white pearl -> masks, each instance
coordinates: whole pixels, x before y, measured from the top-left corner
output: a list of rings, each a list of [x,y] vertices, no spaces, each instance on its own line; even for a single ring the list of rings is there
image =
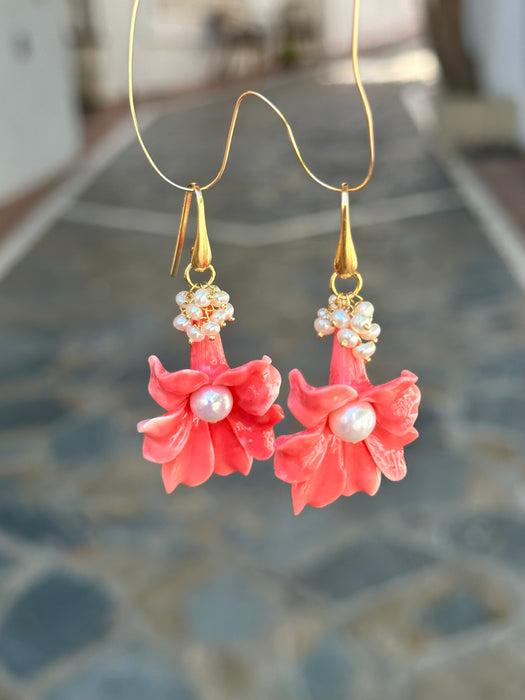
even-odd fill
[[[185,332],[189,326],[191,322],[184,315],[180,314],[173,319],[173,326],[177,329]]]
[[[371,434],[375,427],[376,423],[376,415],[374,409],[371,404],[365,401],[359,401],[342,407],[330,413],[328,418],[329,426],[332,432],[343,440],[348,442],[355,443],[362,441]]]
[[[218,309],[211,314],[210,319],[212,321],[220,325],[224,323],[227,319],[226,315],[224,311],[225,310]]]
[[[191,303],[186,306],[185,311],[186,315],[193,320],[200,320],[203,316],[203,312],[201,308],[194,303]]]
[[[337,339],[342,346],[347,347],[353,347],[357,345],[360,341],[359,336],[348,328],[342,328],[337,333]]]
[[[373,323],[368,331],[362,333],[362,337],[367,340],[376,340],[379,336],[381,332],[381,329],[378,323]]]
[[[192,325],[186,329],[187,336],[190,342],[200,342],[204,340],[205,336],[196,326]]]
[[[370,317],[358,314],[352,317],[350,325],[351,325],[352,329],[358,333],[367,332],[371,326]]]
[[[314,322],[314,327],[316,332],[320,335],[328,335],[334,333],[335,329],[331,322],[327,319],[321,318],[317,318]]]
[[[353,353],[356,358],[365,360],[370,358],[376,351],[376,344],[372,342],[368,342],[357,346],[353,348]]]
[[[337,296],[333,294],[329,296],[328,303],[331,304],[335,304],[337,300]]]
[[[317,317],[319,318],[328,319],[330,315],[330,313],[327,308],[320,308],[317,313]]]
[[[214,295],[214,299],[216,300],[219,305],[224,305],[228,303],[230,299],[230,295],[225,291],[221,290],[218,290]]]
[[[205,307],[210,305],[211,301],[211,295],[209,290],[205,288],[200,288],[195,291],[194,296],[194,301],[197,306],[201,307]]]
[[[212,321],[208,321],[202,325],[201,330],[206,336],[215,336],[220,333],[220,325]]]
[[[331,313],[331,318],[333,325],[339,328],[344,328],[350,324],[350,317],[348,313],[342,309],[337,309]]]
[[[355,313],[360,314],[370,317],[372,317],[374,313],[374,307],[372,303],[367,301],[361,301],[355,308]]]
[[[230,319],[233,318],[234,312],[234,308],[232,304],[228,303],[227,303],[224,309],[224,311],[226,319]]]
[[[210,423],[216,423],[227,417],[231,411],[233,406],[233,399],[231,391],[226,386],[205,386],[193,393],[190,398],[190,406],[193,413],[203,420]]]
[[[176,302],[179,306],[181,306],[186,303],[186,298],[188,293],[185,291],[182,291],[178,292],[175,298]]]

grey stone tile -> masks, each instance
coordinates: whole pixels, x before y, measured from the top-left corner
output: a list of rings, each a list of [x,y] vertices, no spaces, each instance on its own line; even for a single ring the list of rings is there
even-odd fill
[[[405,546],[393,541],[373,537],[351,545],[318,562],[315,567],[304,573],[304,581],[317,592],[335,599],[347,598],[376,585],[381,584],[407,574],[416,572],[437,562],[437,558],[428,553]]]
[[[256,641],[268,628],[271,609],[267,599],[250,579],[236,572],[220,574],[208,583],[193,591],[188,600],[187,611],[193,635],[202,643],[222,645],[240,645]]]
[[[197,700],[197,697],[184,680],[183,675],[177,665],[157,650],[139,647],[121,650],[115,649],[85,671],[81,671],[58,686],[46,693],[44,700],[116,700],[121,698],[127,700]]]
[[[102,459],[109,454],[112,443],[113,426],[110,418],[105,416],[92,418],[81,422],[65,431],[55,438],[52,443],[53,451],[59,463],[68,466],[74,466],[81,463],[94,461]]]
[[[354,677],[357,672],[348,649],[337,637],[332,636],[323,639],[311,653],[302,661],[301,672],[308,696],[312,700],[346,700],[353,695],[353,687]]]
[[[0,629],[0,659],[12,675],[21,678],[29,678],[54,662],[104,637],[112,626],[114,611],[110,598],[98,583],[62,572],[57,572],[37,581],[18,598],[4,620]]]
[[[491,512],[493,513],[478,514],[458,518],[450,527],[450,535],[456,543],[467,550],[483,555],[489,556],[510,566],[521,568],[525,567],[525,521],[522,516],[503,512]]]
[[[16,501],[0,504],[0,531],[10,535],[35,544],[69,548],[77,546],[86,540],[87,534],[87,523],[82,517],[73,512],[61,512],[56,509],[46,508],[39,504]]]
[[[29,399],[25,399],[5,400],[0,402],[0,431],[4,431],[17,428],[40,427],[46,427],[60,420],[67,413],[68,408],[63,401],[56,397],[39,396]]]
[[[441,635],[451,635],[490,622],[493,618],[491,612],[475,591],[465,588],[456,590],[437,601],[427,608],[419,611],[420,620],[423,625],[431,628]]]

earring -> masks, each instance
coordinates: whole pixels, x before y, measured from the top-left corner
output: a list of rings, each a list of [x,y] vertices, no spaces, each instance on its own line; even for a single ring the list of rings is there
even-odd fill
[[[289,409],[306,429],[292,435],[281,436],[277,439],[274,463],[276,476],[291,485],[294,514],[299,514],[307,504],[316,507],[326,506],[342,495],[349,496],[361,490],[373,496],[379,488],[382,474],[394,481],[402,479],[407,471],[402,447],[419,437],[414,425],[420,400],[420,392],[415,383],[418,377],[404,369],[400,377],[382,385],[375,386],[369,381],[365,367],[374,353],[381,328],[373,320],[374,306],[359,295],[363,280],[357,269],[357,259],[350,230],[348,185],[343,184],[341,191],[341,231],[330,284],[331,294],[327,308],[320,308],[314,325],[319,337],[333,335],[332,356],[328,386],[314,388],[307,383],[297,368],[290,373]],[[355,289],[348,293],[339,292],[336,287],[337,277],[345,279],[355,277]]]
[[[148,393],[167,412],[160,416],[139,422],[137,430],[144,434],[143,455],[147,460],[162,464],[162,477],[166,491],[170,493],[181,483],[191,486],[202,484],[214,473],[224,476],[237,472],[248,475],[254,458],[264,460],[273,456],[275,440],[273,426],[283,418],[282,408],[274,403],[280,390],[281,376],[267,355],[231,370],[227,364],[220,334],[227,322],[234,320],[229,295],[214,284],[215,274],[206,226],[203,196],[199,187],[193,183],[186,193],[171,274],[175,275],[179,264],[192,196],[194,193],[197,204],[197,233],[190,263],[186,268],[184,276],[190,288],[175,295],[181,312],[172,321],[175,328],[185,333],[191,346],[191,368],[168,373],[156,356],[149,357],[151,373]],[[201,284],[191,280],[191,271],[210,273],[209,280]]]

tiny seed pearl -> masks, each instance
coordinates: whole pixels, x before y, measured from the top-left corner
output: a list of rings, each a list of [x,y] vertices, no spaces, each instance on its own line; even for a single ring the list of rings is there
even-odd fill
[[[184,304],[186,300],[186,296],[187,292],[185,291],[182,291],[178,292],[175,298],[177,304],[180,306]]]
[[[232,304],[228,303],[227,303],[224,309],[224,311],[226,319],[230,319],[233,317],[234,313],[234,308]]]
[[[331,322],[327,319],[321,318],[317,318],[314,322],[314,327],[316,332],[321,335],[328,335],[334,333],[335,329]]]
[[[226,319],[226,315],[224,311],[222,310],[215,310],[211,315],[210,320],[220,325],[220,324],[224,323]]]
[[[357,314],[361,314],[370,317],[372,317],[374,313],[374,307],[372,303],[367,301],[362,301],[356,306],[355,311]]]
[[[220,290],[214,294],[215,298],[222,306],[222,304],[226,304],[230,301],[230,296],[226,291]]]
[[[372,342],[368,342],[353,348],[353,355],[359,359],[367,359],[373,356],[376,350],[376,344]]]
[[[204,307],[210,305],[210,293],[208,289],[201,288],[197,290],[194,294],[194,300],[196,305],[200,307]]]
[[[330,314],[330,313],[327,308],[320,308],[317,313],[318,318],[327,319],[329,318]]]
[[[378,323],[373,323],[368,331],[362,333],[362,337],[367,340],[376,340],[379,336],[381,332],[381,329]]]
[[[190,324],[190,322],[184,315],[180,314],[173,319],[173,326],[177,329],[181,331],[186,331],[186,330]]]
[[[338,328],[344,328],[350,324],[350,318],[347,312],[341,309],[336,309],[331,315],[331,320],[334,326]]]
[[[343,328],[338,331],[337,335],[337,339],[342,346],[351,348],[356,346],[360,341],[358,335],[348,328]]]
[[[186,331],[188,338],[191,342],[200,342],[204,340],[205,336],[196,326],[191,325]]]
[[[220,333],[220,325],[214,322],[208,321],[202,325],[201,330],[206,336],[214,336]]]
[[[367,331],[371,328],[370,318],[366,316],[358,314],[353,317],[350,324],[353,330],[361,334],[363,331]]]
[[[188,317],[193,320],[198,320],[202,318],[203,312],[201,308],[194,303],[190,303],[185,307],[185,312]]]

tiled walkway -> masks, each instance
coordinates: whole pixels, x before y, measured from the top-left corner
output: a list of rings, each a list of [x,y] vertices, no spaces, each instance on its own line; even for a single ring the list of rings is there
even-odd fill
[[[419,440],[407,449],[409,474],[403,483],[385,483],[374,499],[363,494],[293,517],[288,487],[273,478],[271,463],[256,464],[250,477],[217,477],[198,489],[180,488],[169,498],[163,491],[158,467],[143,461],[135,422],[158,411],[147,393],[147,356],[155,352],[171,371],[188,365],[188,346],[171,325],[175,293],[185,285],[167,276],[182,197],[155,177],[134,142],[109,164],[1,284],[0,411],[1,450],[0,545],[0,699],[5,700],[306,700],[521,700],[525,683],[525,435],[525,304],[520,290],[409,119],[396,85],[370,88],[377,133],[378,168],[371,185],[354,197],[353,221],[366,297],[374,302],[383,333],[369,374],[376,383],[395,377],[404,367],[418,373],[423,394]],[[218,284],[230,292],[238,320],[222,332],[232,366],[268,353],[284,376],[297,365],[313,385],[326,383],[331,343],[317,339],[311,324],[316,310],[325,303],[338,229],[338,197],[311,184],[297,167],[276,117],[253,101],[241,115],[230,167],[221,184],[205,195]],[[266,90],[295,124],[306,159],[321,176],[335,183],[360,179],[366,160],[365,126],[357,101],[348,88],[297,77]],[[207,181],[216,170],[232,97],[178,108],[149,127],[146,139],[167,170],[181,181]],[[293,425],[287,418],[276,431],[289,432]]]

